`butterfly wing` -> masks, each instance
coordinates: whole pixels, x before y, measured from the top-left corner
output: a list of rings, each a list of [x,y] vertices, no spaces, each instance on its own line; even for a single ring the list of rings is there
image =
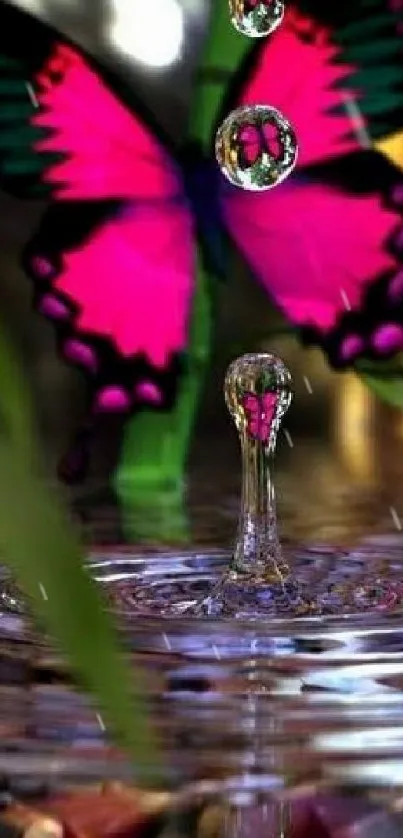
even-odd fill
[[[254,273],[290,321],[300,328],[308,341],[323,346],[333,364],[342,366],[361,356],[385,356],[403,346],[402,314],[391,294],[400,271],[399,236],[402,220],[399,206],[389,203],[395,172],[380,154],[361,151],[361,134],[345,105],[351,66],[343,64],[326,31],[289,8],[284,24],[258,51],[237,101],[246,104],[262,100],[274,104],[289,118],[299,139],[300,155],[296,172],[284,184],[269,192],[253,194],[233,189],[223,189],[223,209],[230,232]]]
[[[191,224],[177,167],[145,120],[117,97],[94,64],[42,23],[2,1],[0,9],[0,174],[5,187],[24,198],[45,192],[51,200],[50,207],[36,236],[27,248],[24,262],[35,283],[38,306],[57,323],[60,345],[64,355],[92,373],[96,404],[102,410],[122,410],[147,400],[165,406],[172,401],[186,343],[192,274]]]
[[[254,394],[248,393],[243,396],[242,404],[247,420],[247,433],[254,439],[259,439],[260,433],[260,412],[259,398]]]
[[[266,443],[269,437],[274,416],[276,411],[278,399],[277,394],[268,393],[261,396],[251,393],[246,393],[243,397],[242,404],[247,420],[247,432],[252,438]]]

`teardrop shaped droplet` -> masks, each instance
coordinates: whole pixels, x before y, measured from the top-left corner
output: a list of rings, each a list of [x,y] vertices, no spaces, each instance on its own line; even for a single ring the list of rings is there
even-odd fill
[[[296,135],[290,123],[279,111],[272,107],[264,105],[242,106],[230,113],[217,131],[215,145],[216,158],[223,174],[234,185],[250,191],[262,191],[275,187],[289,175],[296,164],[298,149]]]
[[[258,38],[267,36],[275,30],[282,22],[284,15],[284,3],[280,0],[229,0],[230,11],[232,24],[240,33],[252,38]]]

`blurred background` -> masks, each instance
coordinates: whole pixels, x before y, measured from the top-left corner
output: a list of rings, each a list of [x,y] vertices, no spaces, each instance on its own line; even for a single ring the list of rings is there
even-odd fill
[[[292,339],[267,339],[274,320],[265,296],[235,266],[232,279],[221,291],[220,315],[216,325],[215,350],[190,455],[188,496],[193,541],[228,544],[234,535],[240,485],[240,462],[236,435],[227,416],[222,394],[222,383],[227,363],[239,352],[259,348],[278,352],[290,367],[295,383],[296,397],[280,441],[276,467],[279,513],[284,536],[338,543],[368,532],[400,531],[403,525],[403,417],[400,412],[379,403],[353,375],[338,375],[328,370],[319,352],[302,350]],[[169,132],[180,131],[185,121],[193,69],[206,30],[209,9],[206,0],[156,0],[141,4],[126,0],[21,0],[19,5],[51,23],[120,73],[131,74],[140,94]],[[62,363],[56,355],[54,328],[32,310],[32,287],[18,264],[20,253],[43,212],[43,205],[17,201],[0,194],[0,304],[19,349],[31,387],[45,449],[48,477],[54,481],[57,463],[84,412],[85,381],[79,373]],[[88,539],[111,543],[122,538],[118,508],[108,488],[108,476],[116,465],[122,429],[118,422],[110,422],[103,427],[98,439],[90,477],[85,485],[67,494]]]

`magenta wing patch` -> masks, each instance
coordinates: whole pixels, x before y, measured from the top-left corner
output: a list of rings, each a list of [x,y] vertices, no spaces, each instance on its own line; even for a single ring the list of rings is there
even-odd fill
[[[61,200],[86,200],[120,198],[147,200],[169,198],[181,194],[177,170],[163,148],[147,126],[119,101],[115,95],[78,52],[65,44],[56,44],[51,58],[34,80],[38,111],[32,118],[32,124],[49,132],[46,137],[37,141],[35,147],[38,152],[58,154],[62,158],[47,169],[46,179],[53,187],[55,197]]]
[[[364,354],[385,355],[396,347],[397,333],[383,332],[386,325],[392,326],[395,318],[402,317],[403,286],[400,281],[402,261],[397,248],[391,246],[403,226],[399,208],[387,207],[383,196],[374,190],[371,194],[354,195],[324,184],[299,182],[295,179],[293,183],[285,184],[269,193],[253,196],[246,193],[233,194],[227,199],[226,210],[229,229],[256,276],[289,320],[297,326],[311,328],[316,343],[329,341],[329,347],[334,342],[333,362],[343,365]],[[366,309],[367,293],[378,284],[384,304]],[[403,330],[399,330],[400,346],[403,346]]]
[[[242,404],[247,421],[246,429],[249,436],[253,439],[261,442],[265,444],[268,442],[276,413],[278,402],[278,396],[272,393],[268,393],[260,396],[250,393],[246,393],[242,400]]]
[[[312,22],[288,6],[282,25],[266,40],[258,55],[258,59],[237,100],[236,106],[267,103],[281,111],[291,123],[298,138],[300,168],[360,149],[360,143],[346,107],[339,107],[343,102],[343,81],[351,76],[355,68],[337,61],[338,51],[325,30],[317,28],[314,40],[305,38],[307,28],[312,26]]]

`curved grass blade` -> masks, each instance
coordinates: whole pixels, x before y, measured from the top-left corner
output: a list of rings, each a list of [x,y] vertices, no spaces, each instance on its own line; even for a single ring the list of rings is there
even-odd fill
[[[222,107],[229,83],[244,57],[251,49],[250,41],[237,31],[231,23],[229,6],[227,0],[217,0],[211,6],[210,18],[207,36],[203,49],[201,59],[196,76],[189,117],[189,137],[201,145],[208,155],[214,154],[211,144],[218,117]]]
[[[1,384],[0,399],[0,433],[5,433],[20,451],[24,453],[27,461],[33,458],[33,433],[34,423],[30,398],[19,360],[9,339],[0,323],[0,380]]]
[[[33,613],[55,639],[66,656],[77,679],[93,696],[111,735],[133,760],[139,780],[147,783],[161,778],[162,768],[155,735],[148,718],[145,691],[140,673],[128,667],[121,651],[110,619],[103,607],[97,587],[84,568],[84,559],[76,536],[61,505],[32,467],[40,460],[33,427],[30,399],[17,359],[4,334],[0,332],[0,371],[2,378],[0,395],[0,560],[10,568],[22,592],[30,601]]]

